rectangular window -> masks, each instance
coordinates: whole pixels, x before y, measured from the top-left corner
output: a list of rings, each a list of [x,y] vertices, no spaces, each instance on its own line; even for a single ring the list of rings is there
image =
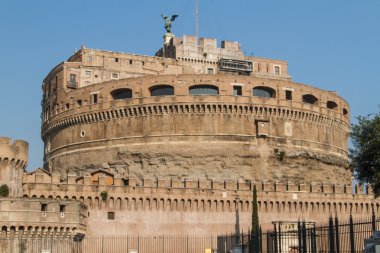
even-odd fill
[[[115,58],[115,62],[119,62],[119,58]]]
[[[285,90],[286,100],[292,100],[292,91],[289,90]]]
[[[134,62],[131,60],[129,60],[129,64],[132,64]]]
[[[208,68],[207,70],[207,74],[213,74],[214,71],[213,68]]]
[[[115,218],[115,213],[113,212],[108,212],[108,220],[114,220]]]
[[[66,211],[66,205],[60,204],[59,209],[61,213],[62,213]]]
[[[119,74],[117,73],[111,73],[111,79],[119,79]]]
[[[92,100],[93,104],[96,104],[98,101],[98,94],[92,94]]]
[[[46,212],[48,207],[48,204],[44,203],[41,203],[41,210],[42,212]]]
[[[276,66],[275,64],[274,69],[274,74],[278,76],[280,76],[281,72],[280,74],[280,66]]]
[[[76,80],[76,75],[74,74],[70,74],[70,82],[75,82]]]
[[[87,77],[91,77],[92,73],[92,71],[90,70],[85,70],[84,75]]]
[[[233,95],[236,96],[241,96],[242,94],[242,86],[233,86]]]

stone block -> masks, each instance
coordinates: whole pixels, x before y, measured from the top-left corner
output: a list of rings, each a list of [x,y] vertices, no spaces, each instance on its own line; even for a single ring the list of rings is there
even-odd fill
[[[53,180],[51,180],[53,184],[60,184],[60,174],[58,173],[52,173],[51,178]]]

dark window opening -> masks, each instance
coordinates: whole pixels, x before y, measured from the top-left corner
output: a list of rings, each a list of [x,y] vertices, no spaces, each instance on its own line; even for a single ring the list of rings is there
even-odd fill
[[[115,218],[115,213],[113,212],[108,212],[108,220],[114,220]]]
[[[274,74],[276,75],[280,75],[280,67],[278,66],[274,66]]]
[[[69,79],[67,83],[67,86],[70,88],[77,88],[76,75],[74,74],[70,74]],[[57,85],[56,83],[55,85]]]
[[[258,87],[253,88],[253,96],[267,98],[274,98],[276,97],[276,93],[274,89],[267,87],[262,86],[258,86]]]
[[[288,90],[285,91],[286,100],[292,100],[292,91]]]
[[[208,68],[207,70],[207,74],[213,74],[213,68]]]
[[[96,104],[98,101],[98,94],[94,94],[92,95],[93,99],[91,100],[93,100],[93,104]]]
[[[66,205],[61,204],[59,207],[59,209],[61,213],[66,211]]]
[[[144,60],[143,62],[142,60],[142,66],[146,65],[145,64]]]
[[[78,107],[82,106],[82,100],[77,100],[77,105]]]
[[[115,58],[115,62],[119,62],[119,58]]]
[[[150,87],[151,96],[167,96],[174,95],[174,88],[172,86],[168,85],[155,85],[157,86]]]
[[[303,101],[304,103],[313,104],[317,104],[318,100],[318,98],[311,94],[305,94],[307,95],[303,95]]]
[[[241,96],[242,94],[242,86],[233,86],[233,95],[236,96]]]
[[[129,64],[132,64],[134,62],[131,60],[129,60]]]
[[[211,85],[194,85],[196,86],[191,86],[189,89],[189,93],[192,95],[217,95],[219,94],[219,90],[218,87]]]
[[[41,206],[41,210],[42,212],[46,212],[48,207],[48,204],[44,203],[42,203]]]
[[[132,90],[130,89],[125,88],[121,89],[118,89],[111,92],[111,97],[112,95],[113,100],[123,99],[132,98]]]
[[[348,113],[347,109],[345,108],[343,108],[343,115],[347,115]]]
[[[334,109],[338,107],[337,103],[333,101],[327,101],[327,108],[332,109]]]
[[[68,103],[67,102],[65,106],[66,110],[70,109],[70,104]]]
[[[75,82],[76,80],[76,75],[74,74],[70,74],[70,82]]]
[[[129,186],[129,180],[128,179],[125,179],[123,180],[124,186]]]

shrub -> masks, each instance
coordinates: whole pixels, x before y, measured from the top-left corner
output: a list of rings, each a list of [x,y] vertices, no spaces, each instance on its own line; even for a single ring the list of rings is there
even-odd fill
[[[9,189],[8,185],[4,184],[0,186],[0,197],[8,197],[9,195]]]
[[[106,201],[108,196],[108,192],[106,191],[102,191],[100,194],[102,200],[105,201]]]

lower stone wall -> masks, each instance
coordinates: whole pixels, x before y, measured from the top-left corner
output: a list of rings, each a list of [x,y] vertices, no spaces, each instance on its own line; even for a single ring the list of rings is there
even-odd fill
[[[165,180],[154,181],[146,178],[143,182],[136,182],[129,178],[128,185],[121,186],[115,177],[114,185],[104,185],[105,180],[99,177],[99,184],[90,184],[62,183],[55,184],[41,183],[29,183],[24,185],[24,196],[37,198],[41,196],[50,198],[69,199],[75,199],[84,203],[88,208],[88,235],[115,235],[138,234],[143,236],[147,235],[166,234],[185,235],[189,234],[206,235],[230,233],[239,230],[247,231],[251,226],[252,202],[252,188],[254,184],[249,183],[206,181],[195,181],[182,182],[182,187],[177,180],[170,183]],[[349,214],[353,213],[356,218],[368,218],[373,212],[380,213],[380,201],[375,201],[372,194],[357,190],[354,195],[350,186],[343,188],[327,185],[305,185],[257,183],[258,195],[259,217],[263,230],[272,229],[272,221],[296,221],[301,220],[325,224],[330,215],[337,215],[342,219],[348,219]],[[107,198],[102,200],[101,192],[107,192]]]

